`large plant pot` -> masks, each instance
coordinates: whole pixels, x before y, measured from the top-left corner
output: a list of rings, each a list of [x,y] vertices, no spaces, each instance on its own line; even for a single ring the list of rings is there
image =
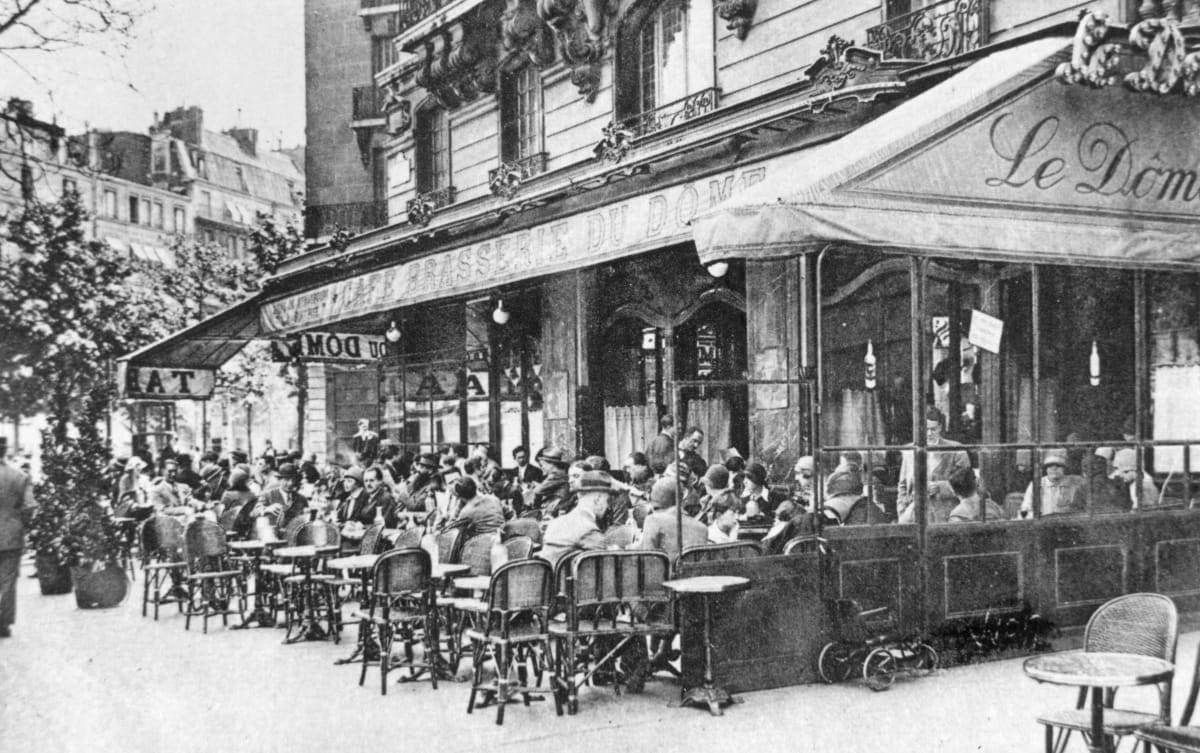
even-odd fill
[[[87,566],[72,568],[77,606],[82,609],[109,608],[119,605],[128,594],[128,582],[124,569],[116,563],[110,563],[97,570]]]
[[[72,579],[71,568],[61,564],[54,558],[45,555],[38,555],[35,559],[35,566],[41,592],[44,595],[57,595],[70,593],[72,589]]]

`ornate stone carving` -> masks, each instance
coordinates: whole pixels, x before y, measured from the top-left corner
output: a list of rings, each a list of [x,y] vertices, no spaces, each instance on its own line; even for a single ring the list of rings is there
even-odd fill
[[[571,70],[570,79],[589,103],[594,101],[599,89],[601,77],[600,65],[610,44],[609,20],[615,15],[616,0],[538,0],[538,14],[553,29],[559,44],[559,49],[565,62]]]
[[[552,31],[540,17],[534,0],[508,0],[507,6],[501,18],[502,47],[511,56],[524,56],[534,65],[540,67],[553,63],[555,58],[554,39]]]
[[[632,147],[635,134],[622,123],[613,122],[602,129],[602,138],[594,148],[594,155],[600,160],[618,163],[626,156]]]
[[[1082,14],[1074,36],[1071,60],[1059,65],[1056,72],[1059,78],[1067,83],[1088,85],[1094,87],[1108,86],[1117,82],[1117,76],[1111,74],[1117,63],[1118,44],[1101,44],[1109,30],[1107,14],[1088,11]]]
[[[504,162],[500,166],[489,171],[489,188],[493,194],[510,200],[522,184],[531,178],[545,171],[547,153],[541,152],[519,160]]]
[[[400,80],[394,79],[380,87],[382,98],[381,106],[385,117],[387,133],[393,137],[401,135],[411,126],[412,118],[411,102],[401,96]]]
[[[1188,52],[1186,40],[1169,12],[1165,18],[1151,18],[1140,22],[1129,30],[1128,46],[1145,52],[1147,60],[1143,67],[1122,77],[1116,72],[1121,60],[1121,44],[1103,42],[1110,30],[1106,14],[1089,12],[1082,14],[1074,39],[1071,60],[1060,65],[1056,72],[1060,79],[1069,84],[1083,84],[1094,87],[1112,86],[1121,79],[1131,90],[1162,95],[1179,92],[1186,96],[1200,96],[1200,52]]]
[[[453,109],[484,94],[494,93],[497,85],[497,43],[495,31],[499,20],[481,9],[477,14],[463,21],[461,40],[456,41],[449,29],[443,31],[440,45],[435,46],[432,40],[426,43],[423,65],[415,80],[418,86],[424,87],[438,103],[448,109]]]
[[[757,5],[757,0],[714,0],[714,7],[717,14],[724,20],[728,22],[727,29],[734,32],[739,40],[745,39],[752,24]]]
[[[821,52],[821,57],[806,69],[805,76],[812,85],[814,95],[839,90],[853,83],[860,75],[877,67],[882,57],[882,52],[855,46],[853,40],[846,40],[833,34]]]
[[[455,199],[455,187],[450,186],[418,194],[407,202],[406,209],[407,217],[410,224],[421,227],[427,226],[436,211],[453,203]]]
[[[1200,82],[1197,75],[1200,70],[1200,54],[1186,52],[1184,37],[1173,20],[1161,19],[1150,19],[1137,23],[1129,32],[1130,46],[1147,51],[1148,62],[1141,70],[1127,75],[1124,80],[1131,90],[1167,94],[1179,87],[1186,96],[1195,96],[1200,90]]]

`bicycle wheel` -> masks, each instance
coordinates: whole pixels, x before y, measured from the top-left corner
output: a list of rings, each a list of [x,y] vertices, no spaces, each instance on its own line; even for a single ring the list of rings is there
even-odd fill
[[[940,665],[940,659],[938,654],[934,648],[928,644],[923,642],[916,644],[913,650],[914,658],[914,665],[917,670],[931,672],[938,669]]]
[[[853,649],[845,644],[834,642],[830,642],[823,647],[818,657],[818,674],[826,684],[832,684],[846,680],[851,670],[851,656]]]
[[[863,662],[862,669],[863,677],[869,687],[875,691],[885,690],[891,686],[894,681],[896,670],[896,660],[888,650],[880,648],[872,651]]]

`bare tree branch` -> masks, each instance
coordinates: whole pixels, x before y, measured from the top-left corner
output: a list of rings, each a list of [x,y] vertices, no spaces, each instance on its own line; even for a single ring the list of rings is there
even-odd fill
[[[56,51],[71,47],[104,45],[125,47],[135,22],[148,10],[145,0],[0,0],[0,51]]]

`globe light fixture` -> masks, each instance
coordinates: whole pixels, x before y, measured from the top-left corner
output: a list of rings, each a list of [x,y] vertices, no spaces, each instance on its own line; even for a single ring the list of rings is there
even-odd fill
[[[401,340],[402,334],[395,321],[394,320],[390,322],[389,328],[385,331],[385,339],[390,343],[395,344]]]
[[[510,312],[504,309],[502,300],[498,300],[497,305],[492,314],[493,321],[498,325],[506,325],[510,318]]]
[[[729,264],[723,261],[719,261],[708,265],[707,270],[710,275],[715,278],[719,278],[724,277],[727,273],[729,268]]]

